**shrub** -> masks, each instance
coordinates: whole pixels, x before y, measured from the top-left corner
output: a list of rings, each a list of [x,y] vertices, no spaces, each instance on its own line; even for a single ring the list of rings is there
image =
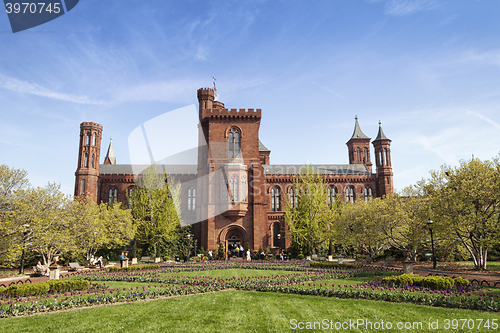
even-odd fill
[[[465,279],[461,277],[458,277],[454,279],[454,281],[456,285],[465,286],[469,286],[470,283],[469,280]]]
[[[353,264],[340,264],[332,262],[310,262],[310,267],[328,268],[331,267],[335,268],[339,267],[350,268],[357,268],[357,266]]]
[[[427,287],[437,289],[448,289],[452,287],[456,282],[456,278],[454,281],[451,277],[434,276],[422,277],[418,275],[410,274],[404,274],[400,275],[396,275],[385,277],[382,280],[387,283],[391,283],[397,285],[414,285]],[[457,278],[458,279],[464,280],[463,285],[468,285],[467,279]]]
[[[54,291],[62,291],[77,290],[86,289],[90,287],[90,282],[86,280],[50,280],[42,283],[38,283],[19,285],[13,285],[8,288],[7,292],[10,296],[17,297],[22,297],[34,295],[47,292],[51,290]]]
[[[2,287],[0,287],[0,294],[6,291],[7,289],[8,288]]]
[[[156,264],[153,264],[149,265],[138,265],[126,267],[110,267],[109,271],[129,271],[138,270],[151,269],[155,269],[160,267],[160,265]]]
[[[297,259],[302,260],[304,259],[304,256],[301,252],[297,257]]]

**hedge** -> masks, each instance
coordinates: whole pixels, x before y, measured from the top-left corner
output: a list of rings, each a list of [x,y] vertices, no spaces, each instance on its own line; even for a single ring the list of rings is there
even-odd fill
[[[160,267],[161,266],[157,264],[154,264],[150,265],[138,265],[126,267],[110,267],[109,271],[130,271],[137,270],[152,269],[156,269]]]
[[[449,277],[439,276],[433,276],[423,277],[418,275],[412,274],[403,274],[401,275],[397,275],[385,277],[382,280],[387,283],[391,283],[397,285],[415,285],[438,289],[450,289],[455,285],[468,286],[470,281],[460,277],[454,279]]]
[[[353,264],[342,264],[331,262],[310,262],[310,267],[327,268],[337,268],[341,267],[346,268],[357,268],[357,266]]]
[[[28,284],[18,285],[13,285],[8,288],[7,292],[10,296],[17,297],[22,297],[34,295],[51,291],[65,291],[86,289],[90,286],[90,282],[86,280],[50,280],[45,282],[39,283]]]

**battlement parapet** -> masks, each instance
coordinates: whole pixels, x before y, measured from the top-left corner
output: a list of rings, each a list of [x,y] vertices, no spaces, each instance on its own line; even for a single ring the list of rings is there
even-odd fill
[[[87,128],[93,128],[102,130],[103,128],[103,126],[101,124],[93,122],[83,122],[80,124],[80,128],[82,129]]]
[[[230,109],[224,108],[215,108],[213,109],[203,109],[202,114],[203,118],[211,117],[212,118],[229,118],[233,117],[240,118],[261,118],[261,109],[238,109],[234,108]]]

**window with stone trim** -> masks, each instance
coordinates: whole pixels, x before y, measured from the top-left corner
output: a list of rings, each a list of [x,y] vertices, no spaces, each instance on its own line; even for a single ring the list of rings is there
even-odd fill
[[[135,191],[135,189],[134,187],[130,187],[129,189],[128,187],[128,208],[131,209],[132,209],[133,200],[133,196]]]
[[[110,188],[108,194],[108,204],[113,204],[117,202],[117,189],[115,188]]]
[[[354,187],[350,186],[349,186],[345,188],[345,192],[346,202],[349,203],[354,203],[355,199],[355,191]]]
[[[241,201],[245,202],[247,201],[247,197],[248,193],[247,192],[248,188],[247,185],[247,181],[245,177],[242,177],[241,180]]]
[[[189,211],[193,211],[195,210],[196,200],[196,189],[194,188],[189,188],[187,194],[187,210]]]
[[[222,182],[222,200],[223,202],[227,202],[228,200],[228,183],[226,179],[223,179]]]
[[[372,188],[369,187],[365,187],[364,190],[364,196],[365,202],[367,202],[371,200],[373,195],[372,192]]]
[[[361,162],[361,153],[359,148],[357,148],[356,151],[356,158],[357,162]]]
[[[88,165],[88,155],[89,154],[85,153],[84,160],[84,167],[86,167],[87,169]]]
[[[233,203],[238,201],[238,178],[237,176],[233,176],[230,180],[230,186],[231,200]]]
[[[296,190],[292,187],[291,186],[289,191],[290,207],[292,208],[296,208],[297,206],[297,195]]]
[[[280,235],[281,230],[280,225],[279,223],[275,223],[274,225],[273,223],[273,247],[280,247],[281,237],[278,237],[279,234]]]
[[[95,146],[96,146],[96,133],[93,133],[92,138],[92,145]]]
[[[85,195],[85,191],[86,181],[87,180],[83,179],[82,178],[81,183],[80,195]]]
[[[367,163],[369,161],[369,157],[368,150],[366,147],[364,150],[364,154],[363,158],[364,156],[364,161],[362,162]]]
[[[336,186],[329,186],[327,190],[328,204],[329,208],[330,207],[336,202],[337,190]]]
[[[229,130],[228,137],[228,157],[231,158],[235,158],[240,157],[240,140],[241,134],[237,128],[234,127]]]
[[[90,132],[87,132],[86,137],[85,145],[86,143],[86,145],[90,145],[90,136],[91,136]]]
[[[92,154],[91,161],[91,167],[94,168],[94,166],[95,154]]]
[[[280,188],[277,186],[276,186],[271,189],[271,210],[274,211],[279,211],[280,209]]]

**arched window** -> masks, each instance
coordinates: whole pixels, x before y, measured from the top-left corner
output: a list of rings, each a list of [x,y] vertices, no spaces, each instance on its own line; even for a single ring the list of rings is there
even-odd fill
[[[387,149],[384,149],[385,161],[385,165],[388,166],[389,164],[388,153]]]
[[[90,132],[87,132],[86,137],[86,142],[85,140],[86,144],[86,145],[90,145],[90,135],[91,137]]]
[[[91,161],[91,167],[94,168],[94,164],[95,154],[92,154]]]
[[[365,187],[364,190],[364,194],[365,202],[367,202],[371,200],[372,198],[372,189],[368,187]]]
[[[227,181],[228,180],[224,179],[222,181],[222,200],[223,202],[227,202],[228,200],[228,192]]]
[[[368,150],[366,147],[364,150],[364,161],[365,163],[369,161]]]
[[[194,188],[190,188],[189,190],[188,188],[187,209],[189,211],[193,211],[195,210],[196,198],[196,189]]]
[[[379,157],[379,165],[382,166],[383,166],[383,160],[382,151],[380,150],[378,151]]]
[[[337,190],[336,186],[332,186],[327,189],[328,200],[328,204],[330,207],[335,203],[337,194]]]
[[[241,179],[241,201],[247,201],[247,184],[246,179],[247,178],[243,177]]]
[[[355,192],[353,187],[346,187],[345,191],[346,201],[348,203],[354,203],[354,196]]]
[[[356,150],[356,156],[357,162],[361,162],[361,155],[360,150],[358,147]]]
[[[235,175],[234,177],[232,177],[230,181],[231,199],[232,202],[237,202],[238,200],[238,179]]]
[[[271,207],[272,211],[279,211],[280,209],[280,191],[279,187],[273,187],[271,190]]]
[[[110,188],[109,191],[108,200],[108,204],[112,204],[117,202],[117,189],[115,188]]]
[[[81,181],[81,188],[80,195],[85,195],[85,191],[86,181],[87,180],[83,179]]]
[[[279,234],[280,235],[280,225],[279,223],[275,223],[273,226],[273,246],[276,247],[280,247],[281,244],[280,243],[281,237],[278,237]]]
[[[88,155],[89,154],[85,153],[84,162],[84,167],[88,167]]]
[[[289,191],[290,205],[291,208],[296,208],[297,204],[297,196],[296,191],[292,186]]]
[[[133,196],[134,194],[135,189],[132,187],[131,186],[128,190],[128,208],[131,209],[132,209]]]
[[[231,128],[228,134],[228,157],[231,158],[236,158],[240,156],[240,135],[239,131],[235,128]]]
[[[95,146],[96,146],[96,133],[93,133],[92,140],[92,145]]]

